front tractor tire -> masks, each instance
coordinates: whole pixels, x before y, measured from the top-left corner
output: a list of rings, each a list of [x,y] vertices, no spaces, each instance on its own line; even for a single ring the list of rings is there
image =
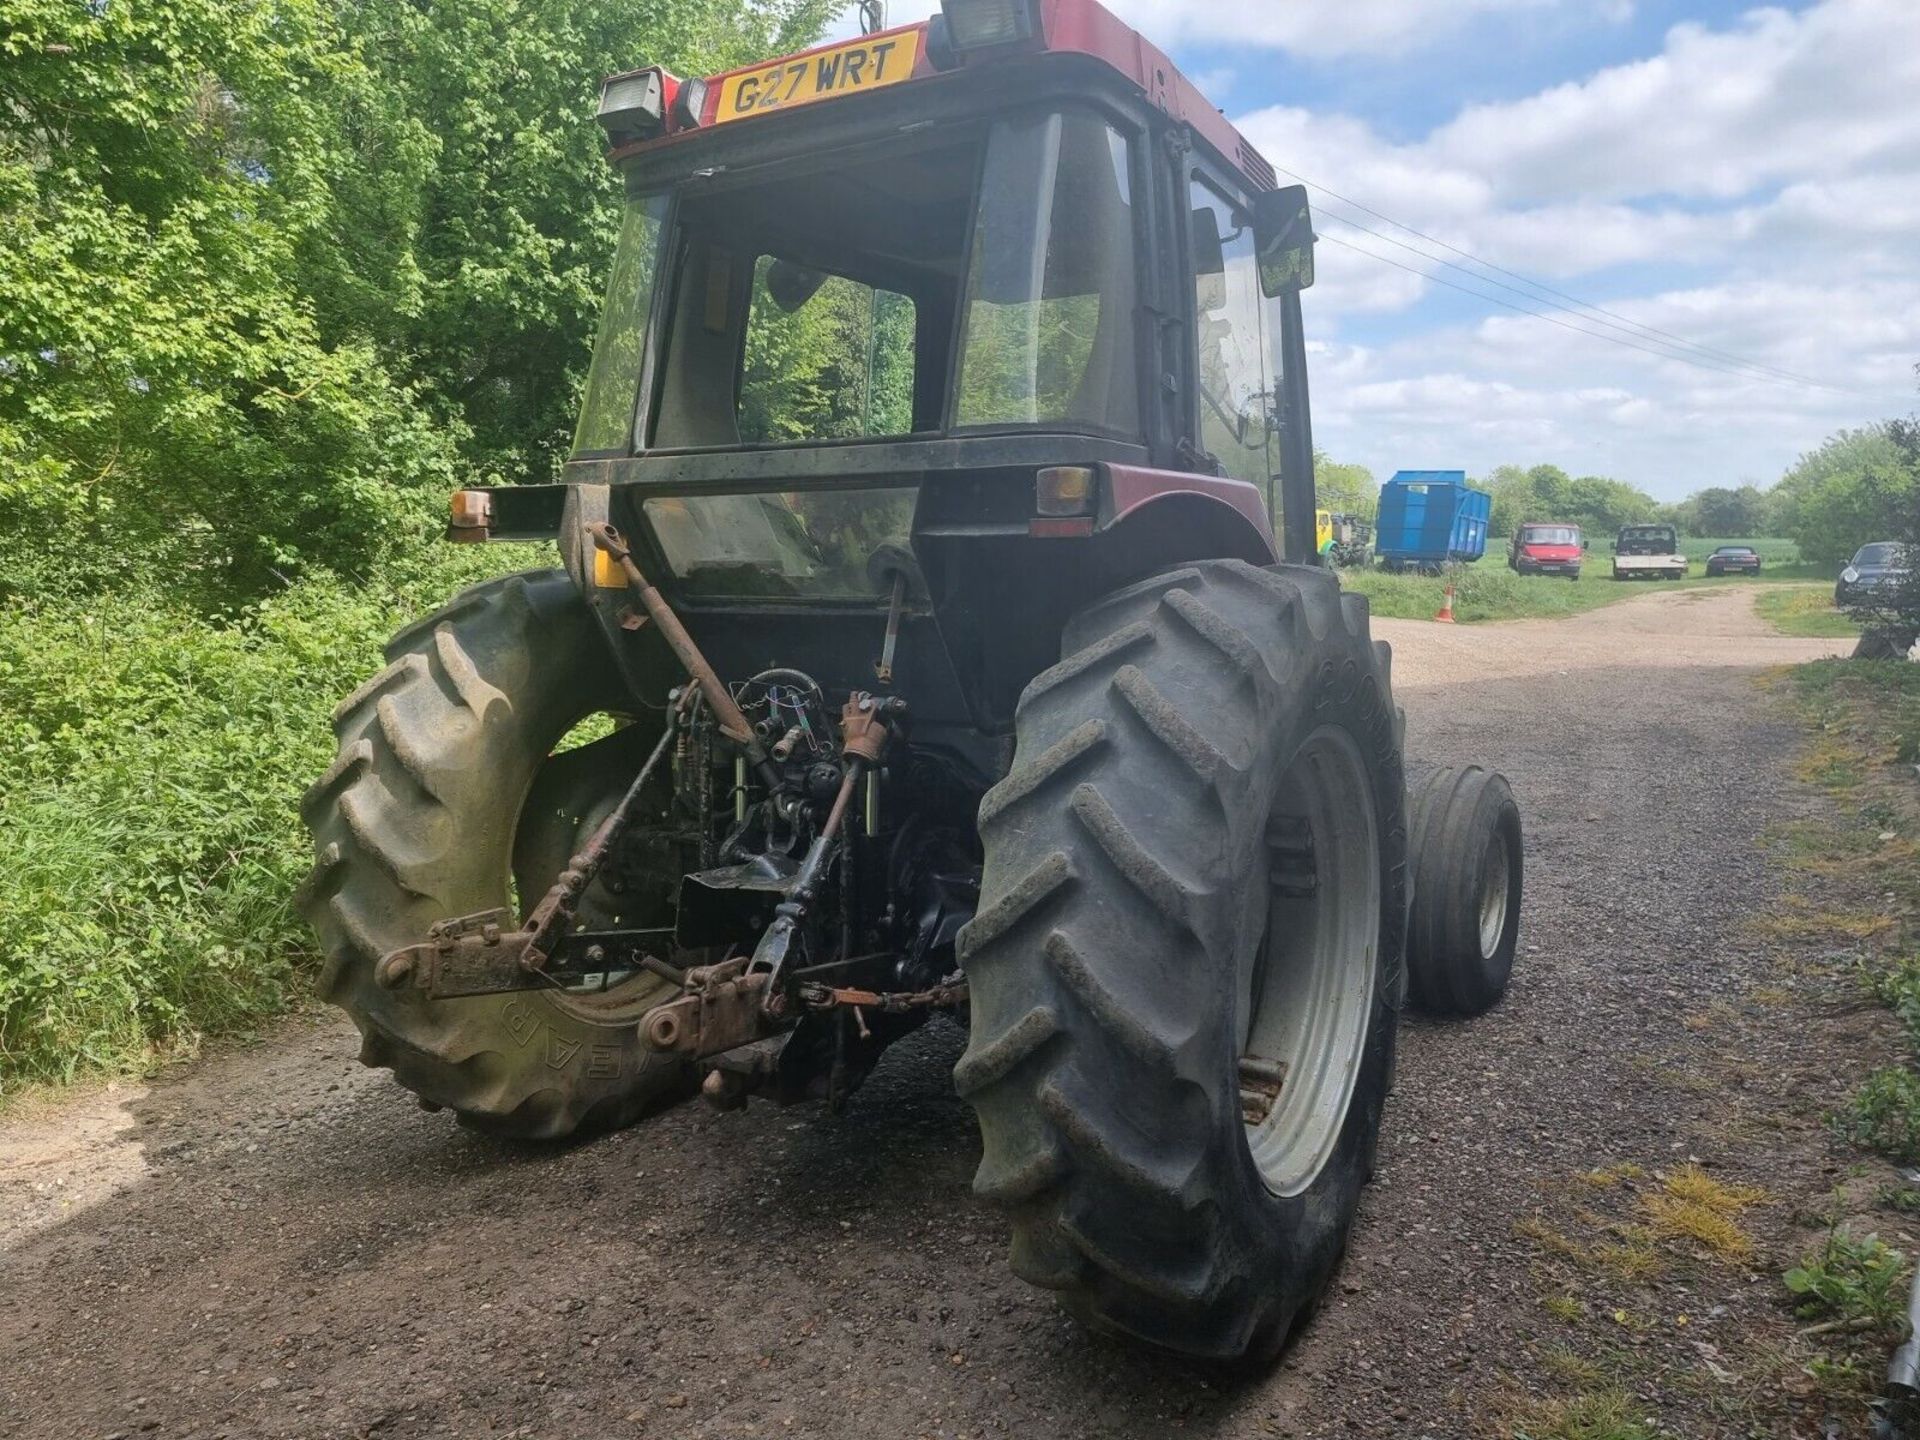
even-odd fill
[[[421,942],[437,920],[509,905],[511,880],[530,907],[639,769],[640,725],[555,757],[551,750],[581,719],[627,704],[603,637],[565,573],[541,570],[482,584],[397,635],[387,647],[388,666],[343,701],[334,714],[338,756],[303,801],[302,814],[315,840],[316,862],[299,902],[324,947],[319,993],[348,1012],[362,1033],[362,1062],[386,1067],[429,1108],[449,1108],[470,1126],[509,1136],[546,1139],[623,1124],[684,1088],[684,1067],[643,1047],[634,1022],[664,994],[664,983],[644,974],[594,993],[544,990],[432,1000],[410,987],[386,989],[374,979],[377,962],[394,949]],[[583,917],[608,900],[595,886],[583,897]]]
[[[1015,762],[979,811],[985,859],[980,909],[960,940],[972,998],[972,1037],[954,1078],[979,1115],[984,1150],[974,1189],[1011,1217],[1013,1268],[1093,1324],[1187,1354],[1226,1360],[1270,1358],[1331,1279],[1371,1166],[1392,1064],[1401,995],[1407,871],[1402,762],[1386,646],[1370,641],[1367,603],[1323,570],[1217,561],[1174,571],[1116,592],[1068,622],[1061,662],[1030,683],[1018,707]]]

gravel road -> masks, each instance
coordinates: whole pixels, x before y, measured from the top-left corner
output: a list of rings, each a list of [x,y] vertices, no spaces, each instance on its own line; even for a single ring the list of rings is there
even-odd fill
[[[1820,1193],[1835,1166],[1816,1113],[1836,1083],[1815,1047],[1789,1043],[1832,1019],[1755,947],[1731,940],[1777,884],[1757,839],[1768,825],[1819,803],[1787,778],[1795,740],[1757,681],[1764,668],[1828,653],[1837,643],[1774,637],[1752,613],[1746,590],[1653,593],[1571,620],[1471,627],[1383,621],[1416,758],[1502,767],[1522,800],[1530,847],[1522,962],[1509,1000],[1479,1022],[1410,1025],[1375,1182],[1331,1300],[1274,1373],[1249,1380],[1173,1362],[1083,1332],[1004,1268],[1000,1224],[969,1196],[978,1139],[947,1078],[963,1037],[943,1023],[893,1052],[843,1116],[757,1105],[731,1115],[690,1104],[627,1131],[567,1149],[514,1148],[466,1134],[355,1063],[351,1027],[330,1013],[296,1017],[256,1046],[215,1055],[152,1082],[66,1096],[0,1122],[0,1436],[853,1436],[1476,1435],[1502,1433],[1514,1406],[1572,1383],[1554,1353],[1626,1346],[1647,1358],[1626,1383],[1636,1402],[1681,1434],[1725,1434],[1697,1346],[1734,1364],[1745,1338],[1785,1334],[1764,1258],[1745,1268],[1686,1265],[1627,1300],[1661,1324],[1642,1333],[1599,1312],[1558,1332],[1540,1300],[1562,1280],[1526,1222],[1558,1211],[1574,1175],[1613,1161],[1658,1168],[1688,1159],[1770,1188],[1753,1221],[1764,1251],[1798,1243],[1792,1196]],[[1787,996],[1768,1017],[1739,1002],[1763,983]]]

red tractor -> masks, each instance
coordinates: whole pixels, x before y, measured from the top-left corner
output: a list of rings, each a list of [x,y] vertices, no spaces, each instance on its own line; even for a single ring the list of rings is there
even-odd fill
[[[537,1138],[620,1124],[698,1087],[715,1103],[844,1101],[892,1041],[941,1014],[969,1032],[954,1078],[982,1128],[976,1192],[1010,1219],[1014,1269],[1099,1325],[1202,1356],[1271,1356],[1334,1269],[1372,1163],[1404,996],[1449,1012],[1479,1011],[1503,992],[1514,953],[1522,873],[1519,819],[1504,780],[1477,768],[1436,772],[1409,798],[1387,646],[1370,638],[1367,603],[1318,566],[1301,293],[1314,277],[1309,207],[1160,52],[1091,0],[949,0],[933,20],[698,80],[644,68],[605,81],[599,113],[627,199],[603,320],[563,483],[459,492],[452,539],[557,543],[561,565],[480,585],[393,639],[387,667],[340,705],[338,757],[304,802],[318,857],[303,902],[326,948],[323,989],[362,1029],[364,1059],[476,1128]]]

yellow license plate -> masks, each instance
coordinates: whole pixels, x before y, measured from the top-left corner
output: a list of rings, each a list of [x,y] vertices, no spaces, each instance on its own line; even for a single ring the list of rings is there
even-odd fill
[[[715,124],[773,110],[790,108],[845,94],[881,88],[909,79],[916,61],[920,34],[917,30],[875,37],[798,57],[757,70],[730,75],[722,81]]]

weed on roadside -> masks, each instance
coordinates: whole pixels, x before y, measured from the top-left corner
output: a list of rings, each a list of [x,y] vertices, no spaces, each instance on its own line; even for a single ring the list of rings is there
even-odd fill
[[[1629,1282],[1649,1280],[1659,1275],[1666,1265],[1654,1245],[1650,1232],[1638,1226],[1618,1226],[1619,1240],[1594,1246],[1590,1253],[1592,1263],[1600,1270],[1620,1281]]]
[[[1850,1139],[1900,1164],[1920,1163],[1920,1076],[1906,1066],[1887,1066],[1874,1071],[1852,1097],[1846,1110],[1836,1117],[1837,1128]]]
[[[1728,1261],[1744,1261],[1754,1254],[1754,1243],[1735,1218],[1744,1210],[1763,1201],[1767,1196],[1755,1188],[1728,1184],[1715,1179],[1691,1164],[1664,1178],[1659,1191],[1640,1197],[1641,1206],[1657,1236],[1690,1239],[1716,1257]]]
[[[1878,909],[1830,906],[1818,903],[1803,896],[1790,894],[1781,898],[1777,912],[1751,920],[1750,927],[1758,936],[1772,940],[1798,943],[1811,940],[1866,942],[1888,937],[1895,932],[1897,923],[1894,917]]]
[[[1794,1299],[1795,1313],[1802,1319],[1819,1321],[1816,1330],[1898,1333],[1904,1325],[1906,1309],[1905,1279],[1910,1271],[1904,1254],[1887,1246],[1875,1234],[1857,1238],[1834,1226],[1819,1245],[1783,1276],[1783,1282]]]
[[[1612,1389],[1584,1393],[1568,1398],[1534,1402],[1524,1407],[1511,1431],[1514,1440],[1656,1440],[1657,1431],[1623,1391]]]
[[[1599,1188],[1610,1188],[1625,1180],[1636,1180],[1643,1177],[1645,1172],[1641,1166],[1631,1162],[1620,1162],[1585,1172],[1577,1177],[1584,1184]]]
[[[1866,982],[1873,997],[1895,1013],[1911,1037],[1920,1037],[1920,957],[1902,956],[1888,965],[1871,967],[1867,972]]]
[[[1905,1329],[1908,1267],[1905,1256],[1871,1235],[1855,1238],[1837,1226],[1782,1278],[1797,1317],[1814,1322],[1799,1333],[1802,1341],[1817,1346],[1802,1365],[1803,1387],[1830,1405],[1865,1402],[1878,1392],[1886,1347],[1900,1339]]]
[[[1589,1273],[1623,1283],[1645,1281],[1663,1272],[1670,1258],[1703,1256],[1733,1262],[1745,1262],[1754,1254],[1755,1244],[1739,1222],[1740,1213],[1769,1199],[1755,1187],[1725,1183],[1692,1164],[1651,1178],[1637,1165],[1623,1164],[1581,1173],[1575,1177],[1585,1193],[1596,1200],[1612,1191],[1633,1207],[1638,1218],[1608,1216],[1580,1204],[1572,1205],[1567,1221],[1595,1238],[1577,1239],[1539,1213],[1520,1222],[1515,1231],[1549,1255],[1573,1263]]]
[[[1600,1364],[1562,1345],[1555,1345],[1544,1351],[1541,1358],[1542,1366],[1547,1372],[1566,1384],[1585,1390],[1600,1386],[1605,1378],[1605,1371]]]
[[[1575,1323],[1585,1318],[1587,1311],[1585,1305],[1575,1296],[1568,1294],[1557,1294],[1545,1297],[1541,1302],[1543,1307],[1556,1318],[1568,1323]]]

